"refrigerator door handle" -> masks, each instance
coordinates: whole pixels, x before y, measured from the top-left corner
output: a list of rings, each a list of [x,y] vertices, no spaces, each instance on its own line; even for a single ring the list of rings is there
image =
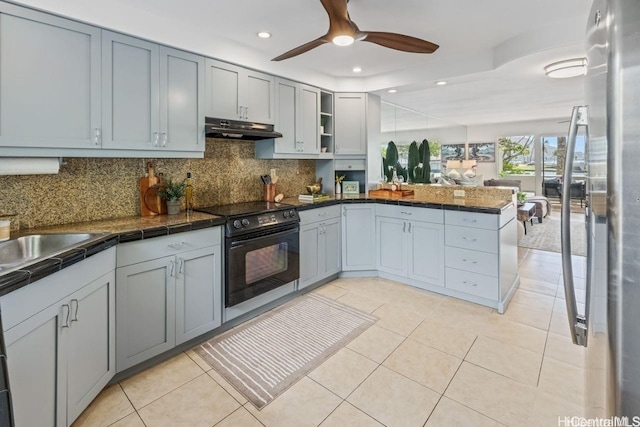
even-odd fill
[[[572,112],[568,139],[566,148],[564,169],[563,174],[563,184],[561,214],[561,233],[562,265],[565,297],[569,326],[573,343],[579,345],[587,347],[587,324],[585,316],[578,314],[575,293],[571,253],[571,237],[570,224],[571,208],[570,204],[571,200],[571,187],[573,170],[573,162],[578,130],[579,126],[588,126],[587,113],[587,106],[575,106]]]

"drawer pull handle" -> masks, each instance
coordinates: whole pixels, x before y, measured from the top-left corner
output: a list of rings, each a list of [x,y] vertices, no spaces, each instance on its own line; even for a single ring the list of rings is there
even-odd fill
[[[327,212],[320,212],[322,213],[318,213],[318,217],[319,216],[323,217],[326,216]]]
[[[465,281],[463,281],[463,284],[472,285],[470,286],[477,287],[478,285],[477,283],[473,283]]]
[[[475,238],[462,237],[463,240],[474,242],[478,240]]]
[[[465,262],[473,264],[477,264],[477,261],[470,261],[466,259],[462,259],[463,262]]]
[[[474,219],[463,218],[463,221],[467,222],[476,223],[477,221],[478,220]]]
[[[171,249],[173,249],[177,250],[182,249],[182,247],[187,243],[185,242],[179,242],[181,243],[176,243],[170,244],[167,246]]]
[[[406,215],[412,216],[411,215],[413,214],[410,212],[401,211],[401,214]]]

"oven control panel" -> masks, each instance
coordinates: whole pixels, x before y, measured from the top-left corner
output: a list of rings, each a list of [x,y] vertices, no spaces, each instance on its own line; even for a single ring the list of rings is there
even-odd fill
[[[246,217],[237,218],[230,221],[231,228],[243,232],[281,224],[291,222],[298,221],[299,219],[296,209],[288,209],[286,210],[275,211],[254,215],[250,215]]]

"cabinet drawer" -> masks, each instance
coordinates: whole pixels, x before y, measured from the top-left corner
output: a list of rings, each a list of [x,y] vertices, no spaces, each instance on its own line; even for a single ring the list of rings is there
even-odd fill
[[[299,213],[301,224],[309,224],[314,222],[326,220],[340,217],[340,205],[334,205],[325,207],[312,209],[301,211]]]
[[[187,251],[221,244],[221,226],[211,228],[142,240],[123,244],[117,246],[117,267],[120,267],[154,259]]]
[[[421,208],[391,205],[386,205],[378,204],[376,207],[376,216],[383,216],[406,220],[419,221],[442,224],[443,222],[443,210],[437,209]]]
[[[475,251],[447,246],[445,246],[445,266],[453,268],[494,277],[498,277],[498,258],[497,254]]]
[[[452,225],[478,228],[496,230],[500,227],[500,215],[475,213],[471,212],[457,211],[446,211],[445,218],[445,224]]]
[[[334,164],[334,168],[336,171],[353,170],[366,170],[365,159],[353,159],[351,160],[335,160]]]
[[[446,274],[445,286],[446,288],[489,299],[496,301],[499,297],[498,290],[498,279],[493,277],[478,274],[452,268],[446,268],[445,276]]]
[[[446,225],[445,228],[445,245],[459,248],[482,251],[492,253],[498,253],[498,232],[493,230],[470,228],[472,227],[465,227]]]

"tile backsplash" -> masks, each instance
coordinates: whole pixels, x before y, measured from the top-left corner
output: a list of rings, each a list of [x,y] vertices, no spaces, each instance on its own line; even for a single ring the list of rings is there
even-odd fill
[[[194,206],[201,207],[263,199],[263,191],[260,175],[267,174],[275,168],[279,177],[276,191],[290,197],[306,192],[305,186],[315,181],[315,160],[263,160],[254,158],[254,141],[233,141],[221,139],[207,139],[204,159],[65,158],[66,165],[61,166],[59,174],[45,175],[0,176],[0,216],[8,215],[14,231],[28,228],[139,215],[140,211],[139,190],[139,179],[145,175],[147,162],[153,162],[156,173],[179,180],[186,178],[187,172],[191,172],[194,191]]]

